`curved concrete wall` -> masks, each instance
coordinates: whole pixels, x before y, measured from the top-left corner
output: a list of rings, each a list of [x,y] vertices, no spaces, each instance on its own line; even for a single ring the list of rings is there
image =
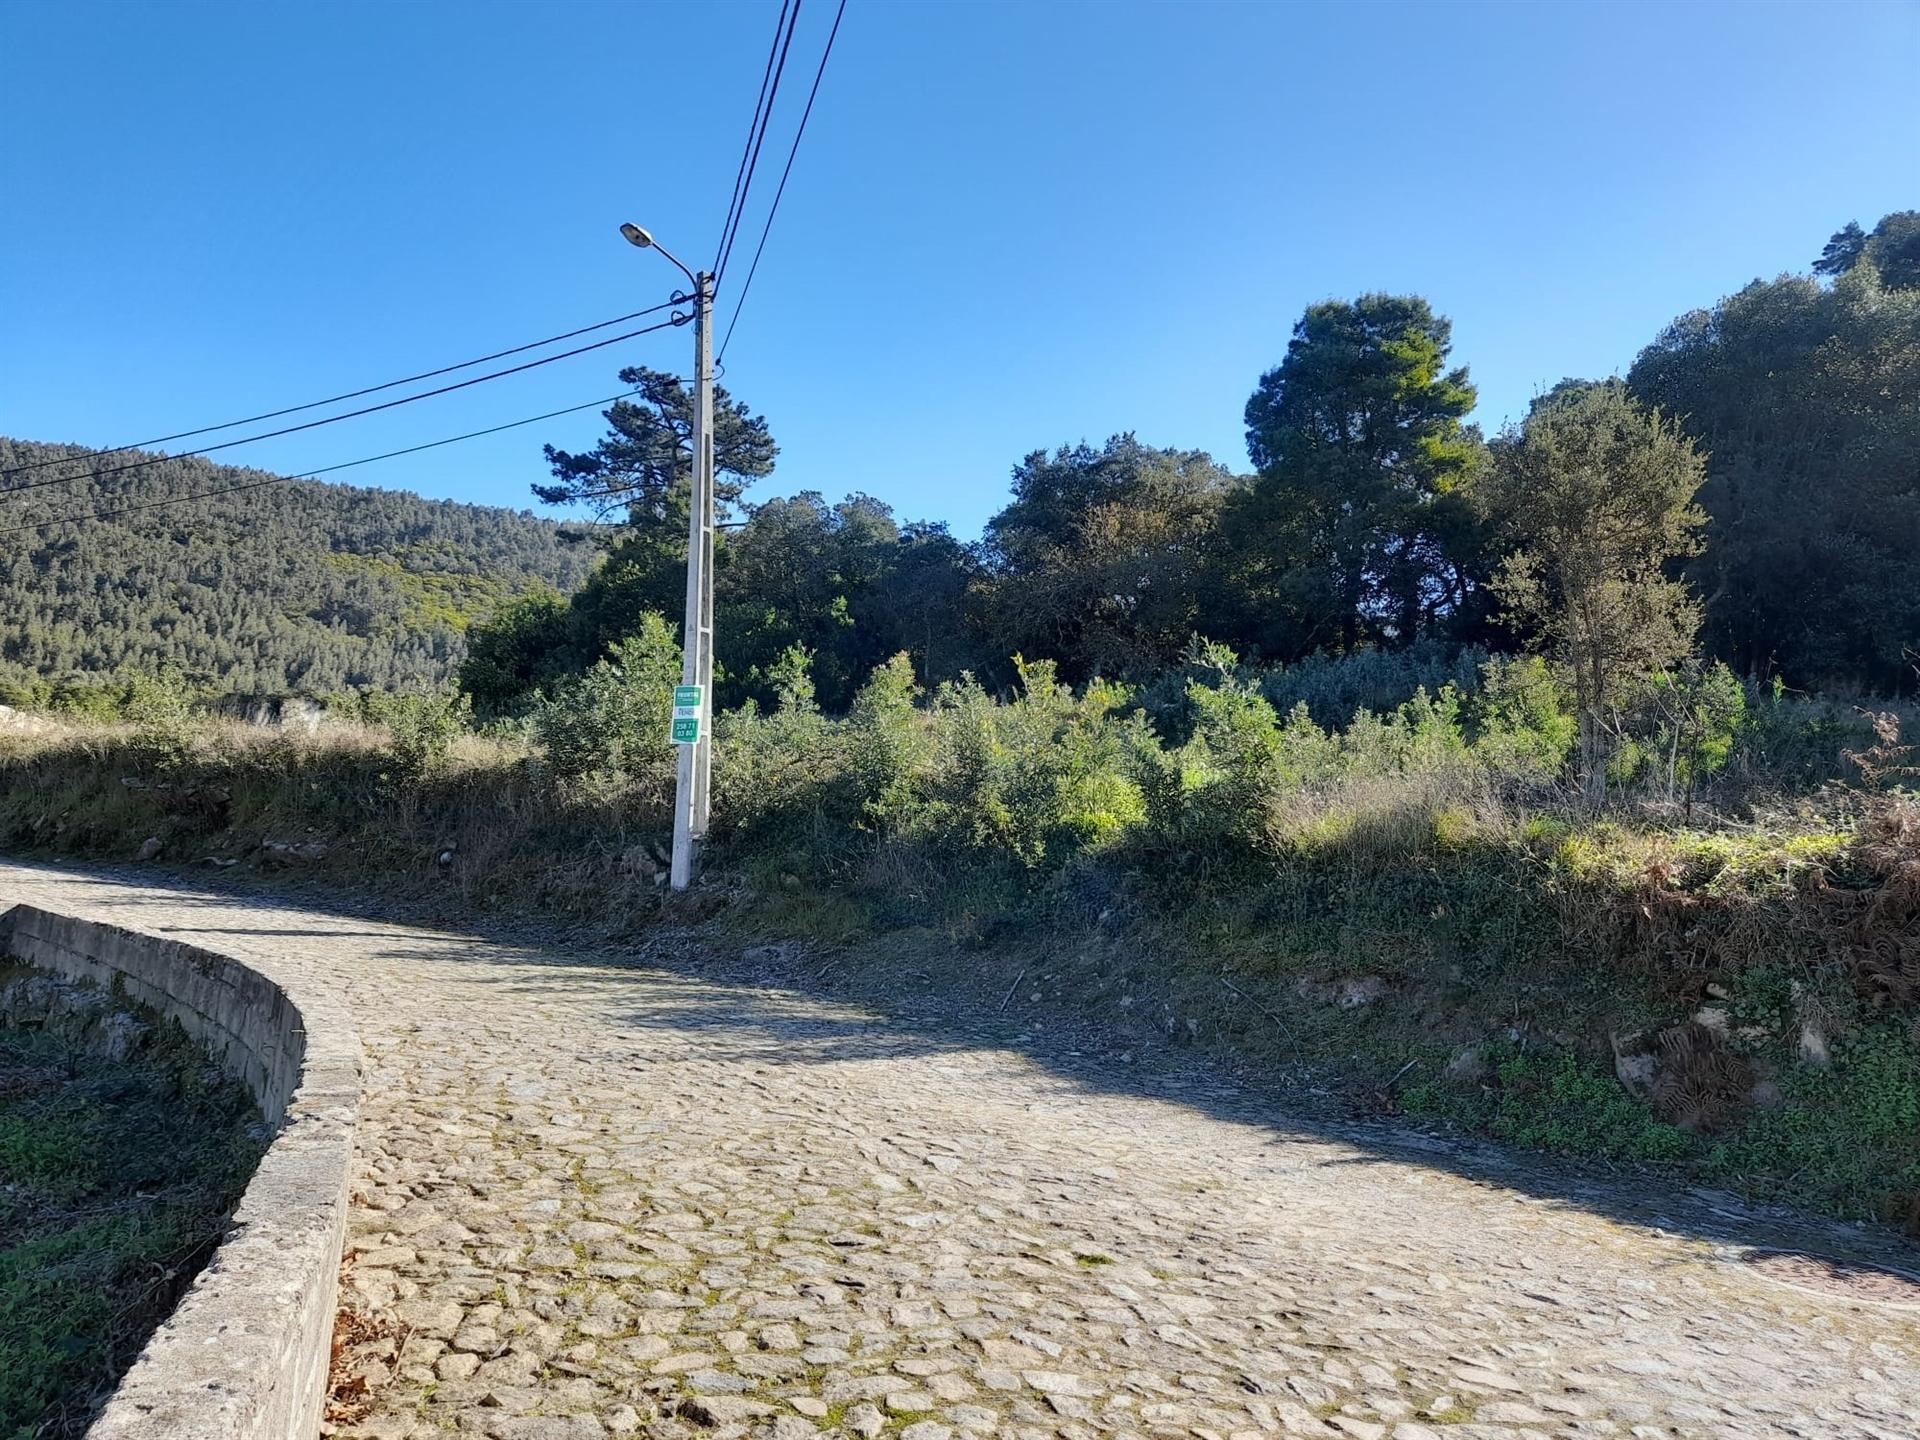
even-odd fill
[[[0,952],[69,979],[91,980],[176,1020],[251,1090],[268,1120],[280,1127],[235,1212],[233,1228],[166,1322],[156,1331],[89,1432],[89,1440],[304,1440],[317,1435],[324,1404],[362,1069],[358,1039],[345,1012],[320,997],[294,993],[235,960],[176,942],[20,906],[0,915]]]

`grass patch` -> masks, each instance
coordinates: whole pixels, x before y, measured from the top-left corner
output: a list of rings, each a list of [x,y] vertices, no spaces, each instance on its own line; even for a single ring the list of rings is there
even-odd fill
[[[1646,1106],[1631,1098],[1614,1078],[1585,1065],[1570,1052],[1507,1055],[1495,1068],[1495,1084],[1475,1092],[1435,1082],[1412,1086],[1401,1099],[1408,1114],[1445,1119],[1524,1147],[1597,1159],[1637,1162],[1677,1161],[1687,1156],[1695,1147],[1689,1134],[1656,1118]]]
[[[66,1440],[83,1434],[100,1401],[216,1245],[262,1147],[247,1132],[258,1115],[242,1086],[210,1072],[204,1056],[176,1031],[135,1065],[75,1056],[56,1039],[34,1032],[0,1031],[0,1435],[10,1440]]]

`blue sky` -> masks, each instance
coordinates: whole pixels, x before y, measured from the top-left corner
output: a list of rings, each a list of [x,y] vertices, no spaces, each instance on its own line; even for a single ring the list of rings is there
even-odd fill
[[[1665,322],[1756,277],[1804,267],[1838,225],[1920,203],[1920,4],[967,4],[854,0],[728,361],[727,385],[770,419],[783,456],[759,494],[863,490],[969,536],[1004,502],[1009,468],[1025,452],[1126,430],[1246,466],[1240,411],[1306,303],[1376,289],[1425,293],[1451,319],[1490,430],[1559,378],[1622,371]],[[1,6],[0,434],[107,446],[348,390],[597,321],[665,297],[678,273],[620,242],[616,224],[634,218],[691,261],[712,257],[773,25],[775,4],[540,3],[148,4],[15,0]],[[691,335],[678,330],[381,415],[217,456],[287,471],[323,465],[610,395],[621,362],[686,371]],[[343,476],[438,496],[528,506],[543,440],[579,449],[602,428],[593,412]],[[744,245],[755,237],[834,6],[806,0]]]

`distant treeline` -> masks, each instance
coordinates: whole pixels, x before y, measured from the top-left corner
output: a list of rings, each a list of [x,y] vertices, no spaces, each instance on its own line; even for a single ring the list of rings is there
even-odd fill
[[[994,689],[1015,683],[1015,657],[1055,662],[1060,679],[1148,681],[1182,664],[1196,638],[1225,644],[1251,665],[1435,646],[1506,651],[1544,642],[1497,595],[1521,550],[1565,576],[1579,571],[1581,542],[1503,475],[1523,429],[1489,438],[1467,421],[1477,391],[1453,353],[1450,322],[1421,297],[1378,294],[1311,305],[1245,405],[1250,472],[1128,435],[1031,453],[1013,467],[1011,500],[973,543],[859,493],[833,504],[818,492],[753,504],[746,489],[772,472],[777,451],[768,423],[722,390],[716,414],[722,499],[745,523],[723,533],[716,579],[720,703],[771,703],[796,651],[805,653],[821,704],[837,713],[888,657],[905,651],[926,685],[971,673]],[[526,514],[317,482],[295,482],[0,534],[0,684],[31,703],[57,685],[174,666],[208,689],[260,694],[433,687],[457,673],[481,714],[518,714],[643,630],[649,612],[679,622],[684,586],[690,397],[674,376],[631,368],[621,376],[638,394],[608,411],[609,434],[589,452],[548,450],[540,500],[609,520],[596,547]],[[1757,282],[1666,327],[1612,385],[1641,413],[1663,412],[1706,460],[1697,525],[1680,512],[1652,573],[1687,583],[1702,654],[1753,680],[1842,693],[1913,694],[1920,648],[1920,211],[1836,233],[1810,274]],[[14,524],[145,504],[264,478],[260,472],[173,459],[122,475],[1,497]],[[73,458],[39,475],[89,472],[85,450],[0,440],[0,472],[53,455]],[[1534,411],[1588,387],[1568,380],[1538,399]]]
[[[785,655],[807,651],[821,703],[840,711],[875,667],[902,650],[930,685],[970,671],[996,687],[1014,679],[1014,656],[1054,661],[1063,680],[1145,680],[1179,663],[1196,634],[1263,663],[1432,643],[1513,649],[1543,638],[1514,628],[1495,600],[1503,564],[1563,528],[1541,499],[1497,478],[1522,428],[1489,439],[1465,420],[1477,397],[1466,367],[1453,360],[1450,323],[1419,296],[1370,295],[1311,306],[1245,406],[1252,474],[1238,474],[1201,452],[1147,445],[1131,434],[1030,454],[1014,466],[1011,501],[971,545],[861,494],[832,505],[816,492],[749,507],[744,526],[725,535],[716,576],[722,703],[772,702]],[[1808,275],[1762,281],[1677,320],[1645,347],[1620,386],[1639,413],[1663,412],[1707,461],[1695,500],[1706,521],[1680,524],[1664,574],[1688,583],[1704,655],[1754,680],[1839,692],[1912,693],[1920,647],[1920,211],[1839,231]],[[609,411],[611,433],[590,453],[547,452],[554,483],[534,487],[541,498],[619,519],[604,566],[571,598],[523,601],[475,636],[463,679],[481,711],[511,712],[602,658],[651,611],[678,621],[682,606],[689,399],[673,376],[631,369],[621,377],[643,393]],[[716,440],[726,499],[772,470],[775,448],[766,423],[722,391]],[[1585,386],[1568,380],[1538,399],[1534,413]],[[1578,552],[1543,556],[1563,575],[1580,570]]]
[[[193,500],[179,498],[268,478],[266,473],[180,457],[94,481],[44,486],[0,501],[0,525],[14,526],[76,513],[126,511],[99,519],[66,520],[0,534],[0,700],[44,702],[58,689],[172,667],[208,691],[264,694],[321,693],[353,688],[424,689],[446,683],[462,658],[466,628],[531,590],[572,590],[595,559],[589,548],[563,542],[553,522],[505,509],[429,500],[407,493],[299,480]],[[89,450],[0,439],[0,488],[128,463],[139,451],[89,461]],[[12,476],[13,468],[63,456],[71,462]]]

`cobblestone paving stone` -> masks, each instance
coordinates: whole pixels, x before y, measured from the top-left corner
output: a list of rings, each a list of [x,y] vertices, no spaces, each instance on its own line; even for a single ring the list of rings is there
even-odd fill
[[[1764,1226],[1684,1193],[1532,1176],[1524,1160],[1488,1172],[1357,1132],[1342,1136],[1237,1099],[1227,1081],[1153,1079],[923,1025],[889,1024],[846,1002],[315,912],[17,866],[0,866],[0,896],[175,936],[338,992],[356,1013],[369,1059],[361,1160],[343,1301],[394,1328],[355,1357],[374,1411],[339,1433],[376,1440],[460,1434],[503,1440],[597,1440],[603,1436],[907,1439],[1317,1436],[1404,1440],[1538,1436],[1863,1437],[1909,1440],[1920,1428],[1920,1312],[1823,1300],[1765,1281],[1728,1257]]]

